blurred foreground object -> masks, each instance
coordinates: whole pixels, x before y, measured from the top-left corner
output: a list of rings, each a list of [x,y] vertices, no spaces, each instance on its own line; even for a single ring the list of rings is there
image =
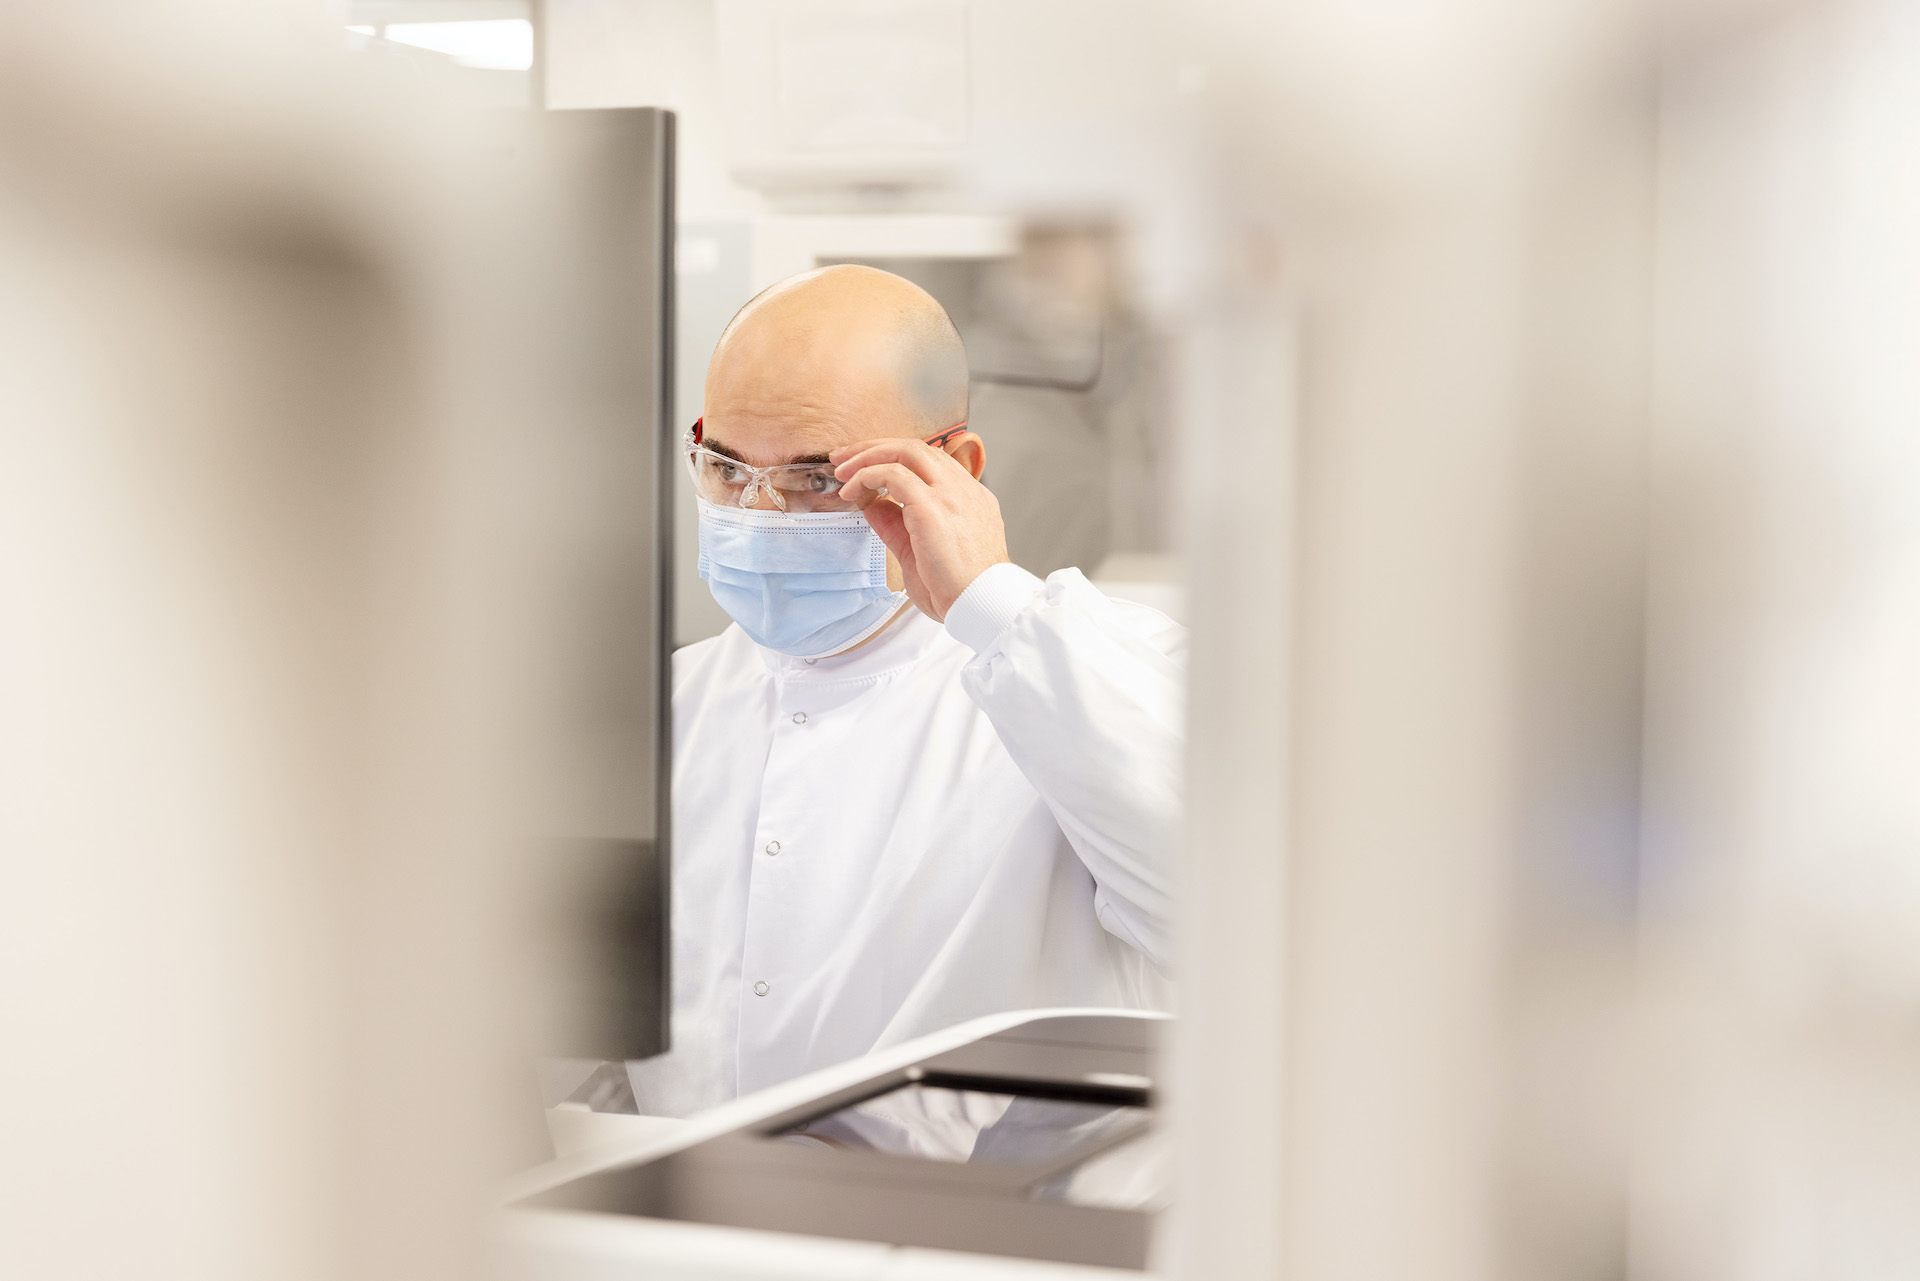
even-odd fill
[[[0,1147],[0,1274],[44,1278],[466,1278],[482,1273],[480,1230],[495,1180],[544,1156],[527,1026],[527,957],[552,953],[525,912],[553,837],[643,837],[655,803],[645,778],[607,790],[657,745],[633,741],[660,670],[621,645],[663,633],[662,597],[632,596],[633,525],[659,514],[633,434],[666,404],[664,334],[636,338],[607,296],[637,263],[607,258],[609,237],[632,234],[593,146],[551,146],[536,116],[449,111],[423,90],[346,63],[337,27],[272,6],[170,4],[9,7],[0,30],[0,689]],[[671,234],[655,222],[655,289]]]
[[[1182,995],[1172,1106],[1184,1163],[1169,1265],[1179,1277],[1866,1278],[1920,1273],[1920,987],[1920,240],[1920,9],[1894,0],[1856,3],[1316,6],[1218,3],[1185,11],[1176,40],[1205,76],[1192,119],[1210,160],[1189,243],[1211,246],[1183,315],[1181,458],[1200,444],[1267,464],[1286,522],[1187,480],[1195,653]]]
[[[1920,6],[1894,0],[1767,9],[1744,24],[1695,25],[1675,52],[1662,99],[1657,234],[1661,248],[1653,394],[1645,810],[1637,965],[1638,1057],[1629,1261],[1637,1278],[1920,1276],[1920,869],[1920,181]]]

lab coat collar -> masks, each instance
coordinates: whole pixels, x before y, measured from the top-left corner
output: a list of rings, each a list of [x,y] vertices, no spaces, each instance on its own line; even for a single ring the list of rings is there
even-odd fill
[[[838,680],[866,678],[912,664],[945,629],[908,603],[901,615],[866,643],[840,655],[815,659],[796,658],[765,647],[757,647],[769,672],[777,678],[822,678]]]

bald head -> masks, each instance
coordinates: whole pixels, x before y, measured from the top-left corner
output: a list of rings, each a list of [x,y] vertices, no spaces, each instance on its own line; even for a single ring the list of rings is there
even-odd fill
[[[707,441],[748,462],[762,466],[822,456],[841,445],[888,436],[926,436],[967,420],[967,367],[963,345],[948,315],[928,293],[901,277],[869,267],[844,265],[802,273],[755,296],[732,320],[716,348],[707,376],[704,409]]]

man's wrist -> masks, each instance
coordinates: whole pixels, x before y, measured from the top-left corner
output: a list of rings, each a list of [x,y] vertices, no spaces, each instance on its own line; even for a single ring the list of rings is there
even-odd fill
[[[1043,580],[1011,562],[1001,562],[982,570],[946,611],[945,624],[949,633],[978,653],[983,652],[995,642],[1006,628],[1044,589]]]

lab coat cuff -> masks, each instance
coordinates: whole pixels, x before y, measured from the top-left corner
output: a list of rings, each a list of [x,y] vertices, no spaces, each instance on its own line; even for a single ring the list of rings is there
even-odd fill
[[[1045,590],[1043,580],[1015,564],[1002,563],[991,566],[975,578],[946,613],[945,625],[951,635],[979,654],[992,646],[1019,613]]]

